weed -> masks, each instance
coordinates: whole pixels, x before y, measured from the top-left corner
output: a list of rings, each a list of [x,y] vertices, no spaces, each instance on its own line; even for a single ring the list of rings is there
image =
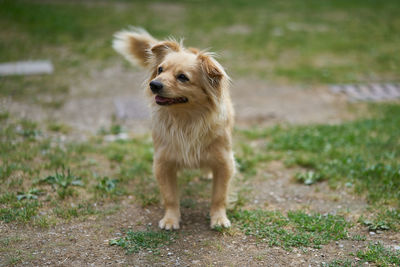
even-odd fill
[[[121,247],[125,249],[129,253],[136,253],[142,250],[147,249],[156,250],[161,247],[170,244],[176,237],[176,233],[171,231],[153,231],[149,230],[143,231],[128,231],[125,236],[117,239],[110,240],[109,245],[116,245]]]
[[[305,183],[303,184],[309,185],[313,184],[321,180],[321,175],[316,173],[312,171],[307,171],[309,172],[301,173],[297,173],[296,175],[296,179],[300,182]]]
[[[121,134],[123,130],[121,125],[117,124],[113,124],[110,129],[110,133],[116,135],[120,134],[120,132]]]
[[[17,200],[21,200],[26,199],[28,200],[33,199],[37,199],[39,194],[43,193],[42,192],[42,191],[36,188],[32,188],[27,192],[26,193],[22,192],[18,192],[17,196]]]
[[[33,140],[40,134],[40,132],[37,128],[37,123],[31,121],[26,119],[21,119],[16,129],[16,133],[28,139]]]
[[[362,224],[366,226],[368,226],[369,231],[384,230],[392,230],[399,231],[400,229],[400,213],[398,210],[394,209],[381,209],[381,210],[373,215],[372,218],[366,218],[363,216],[360,217],[358,221]]]
[[[365,261],[372,262],[376,263],[379,266],[389,266],[393,264],[393,265],[398,266],[400,265],[400,252],[396,251],[393,251],[389,249],[384,247],[383,244],[379,243],[373,244],[371,242],[365,250],[361,250],[357,252],[357,257]]]
[[[368,226],[368,230],[370,231],[383,230],[389,230],[390,228],[385,221],[376,221],[374,222],[366,220],[363,220],[362,223],[366,226]]]
[[[118,180],[116,179],[112,179],[108,177],[104,177],[102,178],[98,178],[98,184],[96,185],[96,189],[103,193],[110,194],[112,194],[116,192],[116,186],[118,182]]]
[[[57,190],[57,192],[60,198],[63,199],[67,196],[73,195],[72,194],[72,190],[68,187],[71,186],[84,186],[84,185],[81,178],[76,176],[72,175],[70,170],[69,168],[65,174],[65,172],[64,168],[59,174],[58,170],[54,176],[49,176],[39,181],[42,183],[46,183],[52,185],[54,189],[55,187]]]

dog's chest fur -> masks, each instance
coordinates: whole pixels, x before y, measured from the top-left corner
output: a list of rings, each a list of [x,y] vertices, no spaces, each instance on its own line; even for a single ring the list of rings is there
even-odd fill
[[[156,150],[156,154],[161,152],[163,157],[167,157],[168,160],[177,162],[177,163],[186,167],[195,168],[200,167],[202,161],[204,161],[207,156],[207,148],[220,133],[213,128],[213,119],[205,117],[201,117],[191,120],[184,120],[163,114],[163,115],[156,114],[153,117],[153,137]]]

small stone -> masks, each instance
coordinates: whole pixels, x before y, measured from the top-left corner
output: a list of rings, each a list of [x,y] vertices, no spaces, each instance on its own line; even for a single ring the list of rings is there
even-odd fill
[[[377,233],[370,231],[372,232],[369,232],[370,235],[375,235]]]
[[[339,244],[339,248],[343,248],[345,246],[343,244]]]
[[[394,250],[400,250],[400,245],[395,245],[394,248]]]
[[[167,254],[168,256],[172,256],[173,254],[173,252],[168,252]]]

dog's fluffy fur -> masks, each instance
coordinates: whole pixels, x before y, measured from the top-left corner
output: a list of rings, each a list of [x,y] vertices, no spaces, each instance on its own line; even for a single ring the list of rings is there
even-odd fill
[[[131,62],[139,65],[150,71],[146,93],[150,100],[152,112],[152,133],[154,145],[154,173],[157,179],[163,199],[165,214],[158,224],[160,228],[169,230],[179,228],[180,215],[177,182],[177,172],[184,168],[198,168],[211,170],[213,177],[213,188],[210,214],[211,218],[211,227],[221,226],[230,227],[230,222],[226,215],[226,204],[229,182],[235,171],[231,135],[234,119],[234,115],[229,92],[229,78],[222,67],[213,57],[211,53],[203,52],[193,48],[184,48],[182,44],[170,39],[163,41],[158,41],[141,28],[133,28],[128,31],[121,31],[115,34],[113,48]]]

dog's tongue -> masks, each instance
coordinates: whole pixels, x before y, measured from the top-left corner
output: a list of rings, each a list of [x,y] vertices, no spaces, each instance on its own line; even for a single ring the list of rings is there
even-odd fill
[[[163,97],[158,95],[157,96],[156,94],[155,99],[157,102],[165,103],[170,101],[170,99],[168,98]]]

